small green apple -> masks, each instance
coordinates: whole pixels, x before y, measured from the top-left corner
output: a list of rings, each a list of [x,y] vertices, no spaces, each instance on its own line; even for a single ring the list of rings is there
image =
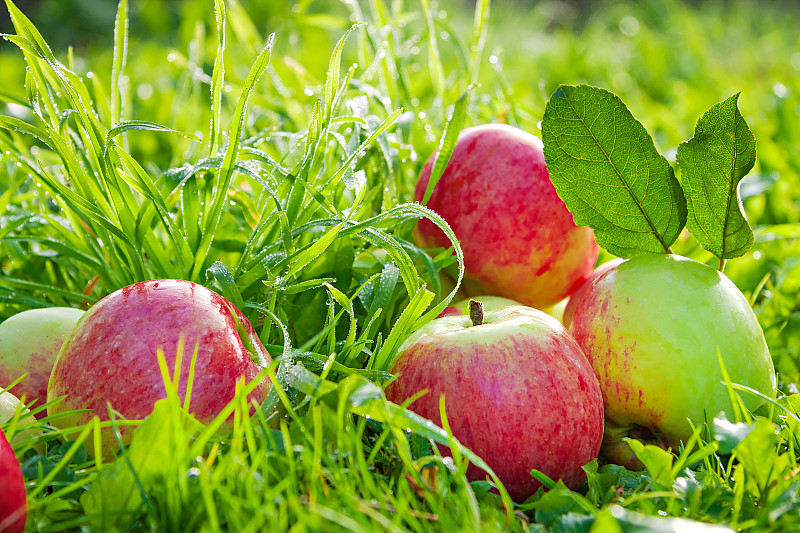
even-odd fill
[[[34,426],[36,423],[34,416],[30,414],[30,410],[22,404],[18,398],[8,391],[0,392],[0,426],[5,424],[15,416],[20,410],[17,426]],[[16,444],[27,439],[37,437],[43,434],[42,430],[36,427],[30,427],[21,431],[17,431],[11,439],[11,445]],[[42,443],[35,447],[40,453],[44,453],[45,447]]]
[[[634,466],[637,462],[620,438],[628,436],[675,449],[679,441],[686,441],[691,435],[691,423],[701,425],[722,411],[731,412],[731,401],[723,376],[720,358],[732,382],[752,387],[771,397],[776,396],[776,377],[771,357],[760,326],[746,298],[724,274],[704,264],[676,255],[647,255],[628,260],[611,269],[591,284],[577,303],[569,329],[591,361],[603,393],[606,425],[602,454],[608,461]],[[755,410],[761,402],[756,396],[742,394],[747,409]]]

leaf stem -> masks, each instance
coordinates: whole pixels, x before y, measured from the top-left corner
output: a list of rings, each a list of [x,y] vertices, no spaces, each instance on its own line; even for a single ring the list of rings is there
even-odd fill
[[[719,272],[724,272],[724,269],[726,265],[727,261],[726,259],[721,257],[719,261],[719,266],[718,268]]]

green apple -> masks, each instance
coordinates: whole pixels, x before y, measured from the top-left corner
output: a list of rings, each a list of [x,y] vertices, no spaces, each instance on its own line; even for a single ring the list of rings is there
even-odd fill
[[[691,436],[691,424],[701,425],[722,411],[731,413],[732,403],[723,377],[722,362],[732,381],[756,389],[771,397],[776,396],[776,374],[762,330],[746,298],[724,274],[704,264],[676,255],[648,255],[634,258],[619,264],[594,281],[577,302],[570,329],[592,364],[603,393],[606,426],[602,454],[608,461],[636,467],[637,462],[622,437],[629,436],[673,449]],[[742,399],[747,409],[754,410],[762,403],[756,396],[743,394]]]
[[[22,375],[28,374],[23,380],[9,390],[18,398],[24,398],[28,405],[35,399],[37,407],[47,402],[47,385],[55,359],[65,339],[85,312],[78,309],[65,307],[50,307],[24,311],[9,318],[0,324],[0,389],[5,388]],[[43,411],[39,416],[44,416]]]
[[[30,438],[41,436],[43,432],[40,428],[36,427],[36,420],[29,410],[18,398],[8,391],[5,391],[0,394],[0,426],[4,425],[20,412],[17,424],[18,428],[22,426],[32,426],[15,433],[11,440],[11,445],[16,444]],[[35,447],[40,453],[44,453],[45,449],[44,444],[40,444]]]

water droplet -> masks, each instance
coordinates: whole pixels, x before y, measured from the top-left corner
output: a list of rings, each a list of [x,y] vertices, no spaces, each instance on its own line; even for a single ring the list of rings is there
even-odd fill
[[[638,19],[634,17],[629,15],[622,18],[619,25],[620,31],[624,34],[628,36],[634,36],[639,32],[640,26]]]

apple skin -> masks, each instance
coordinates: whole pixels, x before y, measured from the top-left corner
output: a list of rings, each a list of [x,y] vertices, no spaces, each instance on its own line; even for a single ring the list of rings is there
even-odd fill
[[[6,387],[17,378],[27,373],[27,377],[9,391],[18,398],[24,397],[27,405],[36,400],[35,405],[43,405],[47,398],[47,386],[55,359],[64,341],[84,312],[78,309],[65,307],[52,307],[27,310],[14,315],[0,324],[0,388]],[[40,419],[46,413],[42,411],[35,416]]]
[[[563,312],[562,322],[565,327],[569,328],[577,303],[590,284],[604,273],[622,263],[624,260],[620,258],[615,258],[595,268],[588,278],[570,295]]]
[[[582,466],[596,458],[602,440],[603,426],[602,396],[595,376],[586,358],[572,337],[557,320],[538,310],[523,306],[512,306],[485,313],[483,324],[473,326],[468,316],[437,318],[415,332],[402,346],[391,371],[398,378],[386,388],[387,399],[399,404],[421,391],[429,391],[409,406],[410,410],[440,425],[439,397],[445,395],[448,422],[455,437],[484,460],[493,469],[515,501],[523,501],[535,492],[540,485],[529,473],[534,468],[555,479],[562,479],[570,488],[577,489],[586,477]],[[471,464],[466,474],[470,480],[485,479],[486,473]]]
[[[1,429],[0,432],[0,530],[4,533],[20,533],[24,532],[27,516],[27,499],[23,475],[18,461],[9,442]]]
[[[508,125],[488,124],[462,130],[446,169],[437,183],[427,205],[447,221],[459,240],[463,251],[466,271],[463,286],[467,295],[490,294],[516,300],[526,305],[542,309],[554,305],[566,297],[586,279],[595,263],[599,249],[590,228],[576,226],[572,217],[550,181],[543,154],[542,142],[538,137]],[[450,247],[451,243],[440,229],[427,219],[420,219],[413,232],[416,242],[423,247]],[[415,200],[422,202],[436,156],[434,153],[426,162],[416,183]]]
[[[47,409],[49,416],[79,409],[93,409],[94,413],[79,413],[52,420],[53,425],[63,428],[86,423],[95,415],[108,421],[107,401],[127,419],[143,419],[151,412],[156,401],[167,396],[157,358],[157,349],[162,347],[169,370],[173,373],[180,336],[186,337],[178,393],[181,398],[185,397],[192,355],[197,342],[197,356],[189,410],[200,422],[209,422],[234,398],[236,382],[242,377],[249,383],[272,361],[250,323],[233,304],[215,292],[190,281],[165,279],[141,282],[121,289],[105,297],[88,310],[65,341],[53,368],[48,390],[48,399],[66,398]],[[262,403],[268,391],[268,383],[263,380],[248,397],[248,401]],[[116,444],[111,431],[104,431],[102,436],[104,456],[114,452]],[[124,440],[129,441],[129,431],[122,427]]]
[[[663,254],[635,257],[616,266],[590,284],[576,306],[570,329],[578,343],[590,360],[599,380],[603,395],[606,420],[606,433],[601,454],[606,460],[634,468],[640,466],[622,437],[629,436],[673,450],[692,435],[689,421],[698,426],[725,410],[730,414],[731,404],[718,359],[719,352],[732,382],[752,387],[773,398],[776,394],[776,375],[762,330],[746,298],[725,275],[704,264],[679,256]],[[740,394],[746,407],[754,411],[762,401],[752,395]]]

